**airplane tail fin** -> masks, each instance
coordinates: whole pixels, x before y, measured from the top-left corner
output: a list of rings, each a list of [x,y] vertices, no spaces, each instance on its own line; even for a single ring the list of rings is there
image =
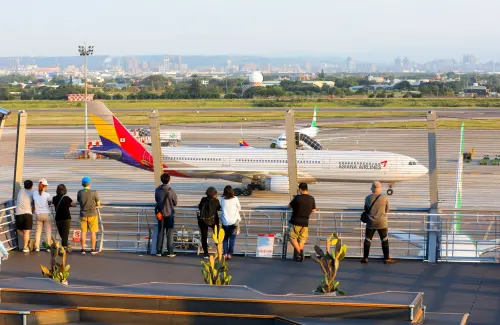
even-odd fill
[[[132,166],[152,171],[153,169],[153,157],[133,135],[123,125],[106,106],[103,102],[96,101],[88,102],[88,112],[96,128],[102,142],[102,146],[92,147],[92,151]]]
[[[253,147],[248,144],[245,140],[241,139],[240,138],[239,143],[240,148],[254,149],[253,148]]]
[[[311,124],[311,127],[316,128],[317,128],[316,120],[317,112],[317,106],[315,106],[314,109],[313,116]]]

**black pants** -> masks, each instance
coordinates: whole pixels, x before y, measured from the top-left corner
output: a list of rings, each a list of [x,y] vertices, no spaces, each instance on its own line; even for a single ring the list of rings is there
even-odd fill
[[[379,235],[382,242],[382,248],[385,260],[389,259],[389,251],[388,232],[388,228],[380,229],[369,229],[367,228],[365,233],[364,250],[364,258],[368,258],[371,245],[371,241],[376,231]]]
[[[158,255],[163,253],[163,246],[165,234],[166,232],[167,240],[167,254],[174,254],[174,216],[167,217],[169,218],[164,218],[160,221],[158,221],[158,228],[157,247],[156,251]]]
[[[64,220],[56,221],[56,226],[59,234],[61,238],[61,243],[63,247],[68,247],[68,240],[70,229],[71,223],[71,219],[67,219],[69,220]]]
[[[214,230],[215,224],[211,226],[206,225],[204,221],[200,220],[198,220],[198,224],[200,229],[201,239],[202,247],[205,255],[208,255],[208,229],[211,228],[213,232]]]

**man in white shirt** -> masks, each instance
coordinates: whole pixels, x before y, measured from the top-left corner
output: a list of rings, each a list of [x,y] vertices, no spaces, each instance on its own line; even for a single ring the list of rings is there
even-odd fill
[[[23,252],[29,253],[28,245],[30,237],[30,230],[32,229],[33,221],[33,215],[34,205],[32,188],[34,183],[30,180],[26,180],[24,183],[24,188],[19,191],[16,204],[16,214],[15,218],[16,228],[18,234],[18,238],[22,239]],[[18,245],[19,249],[21,249],[21,243],[19,240]]]

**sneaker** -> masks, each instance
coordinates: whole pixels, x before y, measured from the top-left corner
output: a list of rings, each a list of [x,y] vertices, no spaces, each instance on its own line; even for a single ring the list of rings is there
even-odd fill
[[[27,248],[26,248],[24,249],[23,250],[24,253],[28,253],[31,251]]]
[[[228,260],[232,259],[232,254],[228,254],[227,257]]]
[[[384,264],[392,264],[396,263],[396,260],[390,258],[385,260],[384,259]]]
[[[368,258],[364,258],[360,260],[360,262],[365,264],[368,263]]]
[[[209,259],[209,255],[207,254],[203,256],[203,259]]]
[[[99,251],[95,249],[92,249],[91,251],[91,255],[95,255],[99,253]]]
[[[161,257],[163,255],[161,253],[157,253],[156,255],[157,257]]]
[[[40,249],[38,248],[35,249],[36,252],[40,252]]]
[[[173,253],[169,253],[168,255],[167,253],[167,257],[174,257],[177,255]]]
[[[82,255],[86,255],[86,251],[83,249],[81,249],[81,253]]]

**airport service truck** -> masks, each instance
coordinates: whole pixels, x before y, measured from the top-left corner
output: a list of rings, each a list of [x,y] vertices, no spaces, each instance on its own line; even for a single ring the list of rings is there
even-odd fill
[[[181,142],[181,131],[160,131],[160,138],[161,146],[164,147],[174,146],[177,147]],[[135,129],[130,131],[133,136],[140,142],[144,144],[151,145],[151,135],[149,130],[141,128],[142,129]]]

